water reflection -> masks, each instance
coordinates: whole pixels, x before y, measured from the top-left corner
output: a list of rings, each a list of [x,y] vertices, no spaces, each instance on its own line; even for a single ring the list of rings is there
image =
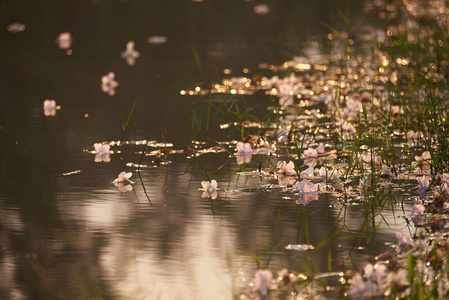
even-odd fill
[[[141,229],[145,232],[136,241],[132,237],[123,235],[113,240],[103,251],[103,255],[99,258],[105,271],[104,275],[113,283],[120,299],[228,299],[232,298],[231,278],[226,270],[226,265],[223,259],[227,249],[233,248],[232,242],[234,237],[226,224],[217,225],[211,216],[204,216],[186,224],[183,234],[170,242],[171,246],[162,258],[153,250],[157,244],[154,235],[163,228],[153,227],[145,227]]]
[[[183,125],[190,122],[184,109],[185,99],[177,95],[181,88],[226,66],[229,74],[234,70],[247,70],[267,58],[277,60],[292,53],[298,44],[293,40],[301,19],[290,8],[300,5],[293,1],[273,3],[263,22],[243,1],[234,1],[235,6],[195,2],[195,7],[179,2],[180,9],[174,11],[171,4],[161,3],[158,11],[144,2],[118,3],[99,1],[96,6],[72,3],[75,10],[41,6],[26,21],[27,31],[9,39],[1,51],[1,65],[13,69],[11,74],[0,75],[2,115],[0,137],[3,153],[0,159],[2,170],[0,177],[5,186],[0,193],[0,270],[3,276],[0,285],[0,298],[129,299],[230,299],[241,293],[247,294],[257,266],[250,254],[255,254],[265,262],[273,254],[270,266],[274,273],[288,266],[295,270],[302,270],[301,264],[312,259],[301,259],[284,248],[289,244],[318,244],[329,236],[328,231],[340,217],[341,209],[328,209],[327,195],[314,195],[306,209],[283,197],[291,194],[275,189],[265,189],[265,184],[277,185],[275,178],[239,176],[240,163],[251,171],[271,167],[265,157],[274,152],[266,147],[266,155],[250,154],[248,149],[233,159],[220,148],[210,148],[197,160],[170,153],[173,164],[156,166],[147,156],[139,163],[142,144],[128,144],[127,153],[115,152],[111,161],[108,146],[95,144],[95,158],[82,151],[97,142],[106,140],[173,139],[177,149],[181,149],[193,139]],[[325,259],[329,249],[348,260],[347,249],[353,249],[353,241],[345,240],[340,247],[329,243],[313,256],[316,274],[327,269]],[[126,66],[117,55],[131,38],[138,42],[140,52],[147,51],[133,68]],[[70,60],[55,47],[53,40],[62,30],[70,30],[76,39]],[[55,118],[43,118],[41,101],[52,94],[64,108]],[[112,183],[115,176],[126,167],[141,168],[141,177],[133,176],[134,186],[123,184],[116,187]],[[215,199],[201,199],[200,182],[214,178],[220,182],[220,195]],[[364,212],[355,210],[347,220],[347,232],[361,232],[359,222]],[[137,97],[136,109],[125,133],[117,109],[128,111]],[[279,184],[291,187],[295,181],[293,167],[286,162],[282,169],[288,176],[278,176]],[[196,45],[204,66],[210,66],[202,73],[196,69],[191,52],[191,44]],[[237,74],[231,81],[219,81],[233,94],[231,87],[248,83]],[[159,47],[144,45],[150,27],[165,36],[152,36],[150,43],[170,42]],[[132,65],[139,54],[130,43],[122,55]],[[72,35],[66,31],[58,40],[59,48],[71,49]],[[53,28],[42,20],[57,14],[60,28]],[[265,107],[267,100],[255,95],[248,95],[248,100]],[[322,13],[322,7],[306,15],[305,22]],[[288,84],[280,93],[288,101],[292,100]],[[305,217],[310,215],[314,224],[305,230]],[[116,90],[115,73],[120,74],[120,88]],[[156,152],[169,146],[155,143]],[[100,77],[102,92],[97,86]],[[229,168],[217,169],[226,163]]]

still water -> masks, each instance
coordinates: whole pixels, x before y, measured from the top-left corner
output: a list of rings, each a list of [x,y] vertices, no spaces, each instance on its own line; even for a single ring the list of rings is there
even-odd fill
[[[227,152],[203,154],[197,162],[188,158],[180,151],[169,156],[169,164],[158,166],[152,163],[154,156],[143,156],[139,177],[137,168],[126,164],[140,162],[143,145],[135,145],[136,140],[148,140],[173,144],[173,149],[181,150],[195,139],[189,131],[190,123],[186,106],[206,109],[208,98],[181,96],[180,90],[190,88],[199,82],[209,83],[224,78],[223,69],[240,74],[243,68],[252,68],[261,63],[280,63],[296,54],[311,36],[319,37],[328,33],[322,23],[342,25],[336,9],[346,10],[346,1],[267,1],[271,11],[266,15],[257,15],[252,11],[257,1],[125,1],[100,0],[96,1],[0,1],[0,142],[1,146],[0,235],[0,299],[228,299],[249,297],[250,284],[257,268],[254,254],[264,263],[270,260],[270,269],[275,273],[284,268],[314,274],[358,268],[380,253],[390,249],[388,242],[397,242],[394,233],[404,227],[394,214],[386,213],[383,217],[389,225],[388,230],[369,240],[358,237],[330,242],[311,255],[285,250],[286,245],[295,243],[317,245],[335,231],[335,223],[345,214],[345,232],[348,236],[362,231],[363,210],[355,208],[333,209],[327,194],[301,208],[281,190],[250,190],[270,180],[238,175],[242,168]],[[122,140],[132,144],[110,148],[121,152],[110,154],[111,162],[94,162],[93,144]],[[111,182],[124,170],[133,173],[133,191],[122,192]],[[202,198],[201,181],[217,179],[219,189],[217,199]],[[113,97],[101,91],[101,77],[113,71],[118,84]],[[140,54],[133,67],[120,57],[128,41],[133,41]],[[43,116],[42,105],[44,99],[55,99],[60,108],[54,117]],[[248,102],[263,112],[272,101],[264,95],[247,96]],[[256,170],[261,163],[265,169],[274,163],[265,155],[255,155],[245,169]],[[61,32],[70,32],[73,39],[70,53],[55,42]],[[218,140],[237,138],[219,131],[217,121],[209,134]],[[26,25],[24,32],[12,33],[5,29],[15,21]],[[166,36],[168,41],[162,45],[148,44],[147,37]],[[125,132],[119,112],[127,119],[134,102],[135,107]],[[298,235],[298,222],[308,223],[307,232],[303,226]],[[362,8],[350,2],[350,9],[358,13]],[[335,264],[329,266],[328,255],[334,257]],[[148,147],[147,153],[164,147]]]

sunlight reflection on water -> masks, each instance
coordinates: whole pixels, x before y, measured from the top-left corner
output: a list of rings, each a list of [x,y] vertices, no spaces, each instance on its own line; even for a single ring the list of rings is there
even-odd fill
[[[149,9],[140,9],[141,3],[108,3],[100,1],[99,7],[78,12],[77,17],[67,18],[74,30],[73,52],[69,57],[52,42],[62,30],[36,26],[40,19],[27,25],[27,31],[14,36],[30,40],[10,40],[0,63],[14,69],[9,79],[1,82],[2,107],[1,140],[5,155],[1,155],[3,188],[0,197],[0,272],[3,277],[0,283],[0,298],[49,298],[84,299],[94,298],[129,299],[230,299],[240,294],[247,296],[257,265],[251,254],[257,255],[264,264],[273,256],[270,265],[274,273],[288,266],[291,270],[301,270],[304,264],[316,263],[315,273],[327,271],[326,261],[330,252],[351,266],[360,264],[387,248],[385,241],[395,241],[394,230],[405,230],[390,212],[384,216],[390,227],[382,225],[374,242],[354,251],[354,239],[348,239],[324,247],[317,253],[308,252],[305,259],[284,248],[289,244],[310,244],[316,246],[328,238],[342,212],[346,214],[344,234],[362,234],[363,212],[356,207],[331,207],[332,201],[327,194],[320,194],[318,199],[300,207],[294,202],[300,197],[284,191],[282,187],[270,189],[262,185],[277,185],[277,180],[270,175],[280,157],[271,158],[272,149],[265,148],[239,160],[213,145],[197,160],[184,158],[182,150],[193,138],[185,127],[189,122],[185,108],[185,100],[178,91],[200,80],[209,82],[224,67],[228,76],[259,66],[261,57],[278,61],[300,45],[293,32],[305,26],[297,15],[283,13],[295,2],[291,1],[281,8],[271,7],[266,20],[278,20],[267,24],[242,3],[231,6],[224,16],[213,4],[173,12],[171,5],[167,14],[155,10],[159,18],[174,14],[178,24],[157,31],[167,36],[169,42],[156,47],[145,42],[155,24],[148,16]],[[117,110],[126,116],[134,100],[137,105],[122,142],[131,141],[123,149],[112,154],[110,162],[96,162],[91,152],[93,144],[120,140],[124,128]],[[167,157],[173,163],[159,166],[153,163],[156,152],[142,158],[141,179],[136,172],[144,139],[158,140],[151,152],[168,145],[179,151]],[[142,55],[131,68],[119,58],[125,43],[134,38]],[[271,105],[271,100],[249,91],[230,89],[230,80],[220,81],[230,96],[241,93],[256,106]],[[133,191],[122,193],[111,183],[121,171],[133,171]],[[201,199],[201,181],[218,180],[217,200]],[[106,88],[103,93],[100,86],[102,76],[114,71],[120,82],[116,92]],[[41,101],[55,98],[61,108],[54,117],[44,118]],[[206,70],[201,74],[192,60],[192,43],[197,47]],[[127,16],[132,9],[142,12],[136,20],[117,21],[123,10]],[[240,175],[240,171],[255,172],[260,166],[267,170],[264,178]],[[192,106],[199,107],[207,103],[207,99],[196,98],[187,100]],[[301,63],[295,65],[298,71],[308,70],[312,65]],[[225,99],[214,95],[211,102],[219,106]],[[233,130],[242,123],[232,122],[222,126]],[[310,88],[300,85],[304,96],[312,96]],[[320,116],[314,108],[309,113],[307,120]],[[263,127],[258,122],[245,122],[245,126]],[[86,20],[95,25],[87,31],[83,24]],[[308,17],[322,14],[322,7]],[[233,142],[223,142],[233,151]],[[147,27],[141,25],[142,20],[150,20]],[[241,25],[248,20],[251,30]],[[270,62],[263,71],[275,67]],[[313,67],[318,70],[324,67],[316,63]],[[134,21],[140,25],[130,31]],[[305,229],[305,217],[311,225]],[[310,104],[305,99],[299,106]],[[33,38],[26,34],[36,31]],[[206,90],[198,86],[198,93]]]

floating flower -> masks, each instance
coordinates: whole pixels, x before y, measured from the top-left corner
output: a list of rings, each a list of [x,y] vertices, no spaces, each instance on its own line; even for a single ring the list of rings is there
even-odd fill
[[[236,146],[237,154],[236,152],[237,159],[237,164],[240,165],[244,163],[248,163],[251,161],[252,155],[252,147],[251,143],[248,143],[238,142]]]
[[[56,104],[55,100],[50,100],[46,99],[43,103],[43,108],[45,117],[46,116],[55,116],[56,112]]]
[[[110,145],[108,144],[95,143],[94,146],[96,155],[94,161],[97,162],[110,162]]]
[[[408,242],[406,238],[404,237],[402,233],[398,232],[396,232],[396,236],[398,240],[398,248],[402,253],[402,250],[406,250],[408,246]]]
[[[357,273],[352,277],[351,281],[350,290],[349,288],[348,294],[355,297],[361,297],[366,294],[367,286],[361,275],[362,274]]]
[[[158,35],[150,37],[147,40],[148,43],[156,45],[160,45],[166,43],[168,39],[164,36],[156,36]]]
[[[109,96],[111,96],[115,95],[115,89],[118,85],[118,82],[114,80],[115,76],[115,73],[113,72],[109,72],[108,74],[103,76],[101,79],[101,87],[103,91],[109,94]]]
[[[237,154],[237,155],[252,154],[252,147],[251,143],[238,142],[236,146]]]
[[[381,166],[382,164],[382,158],[378,155],[373,155],[369,153],[366,153],[361,155],[361,160],[366,163],[371,164],[369,163],[374,163],[375,166]]]
[[[315,149],[318,154],[321,155],[326,153],[325,150],[324,145],[321,141],[316,149]]]
[[[429,183],[429,178],[427,178],[424,174],[421,178],[419,177],[416,178],[419,184],[419,187],[417,191],[420,193],[424,193],[428,190],[430,182]]]
[[[423,215],[425,211],[425,206],[423,204],[419,203],[420,204],[416,204],[412,207],[411,211],[411,215]]]
[[[348,119],[353,120],[357,120],[357,117],[359,113],[362,109],[362,103],[356,100],[352,99],[348,99],[346,102],[346,104],[345,111],[348,117]]]
[[[218,185],[216,180],[211,180],[211,182],[207,181],[202,181],[201,184],[204,191],[202,194],[202,198],[206,198],[209,197],[213,200],[217,198],[218,194],[217,191],[217,187]]]
[[[270,288],[271,287],[272,275],[271,271],[264,269],[266,270],[258,270],[255,274],[254,284],[251,291],[254,293],[259,293],[263,296],[267,295]]]
[[[403,287],[409,286],[410,282],[408,279],[408,274],[407,270],[403,269],[401,269],[396,272],[390,272],[388,275],[387,280],[390,284],[395,286],[400,289],[405,288]]]
[[[252,156],[251,154],[248,154],[244,155],[237,155],[236,160],[237,164],[240,165],[245,164],[249,164],[251,161]]]
[[[117,176],[119,177],[115,179],[113,183],[128,183],[132,184],[135,182],[133,182],[128,179],[132,177],[132,173],[131,172],[127,172],[123,171]]]
[[[344,120],[341,124],[341,126],[342,130],[348,133],[355,133],[356,131],[355,127],[349,122],[345,121]]]
[[[298,205],[306,205],[312,201],[318,200],[318,184],[314,184],[310,182],[306,179],[305,179],[300,182],[298,182],[293,186],[293,190],[297,191],[301,194],[300,195],[299,199],[295,201]]]
[[[228,79],[223,79],[223,83],[226,87],[235,89],[242,88],[243,88],[250,85],[251,81],[251,80],[245,77],[232,77]]]
[[[300,194],[317,193],[318,191],[318,184],[315,184],[310,182],[306,179],[301,180],[303,181],[297,182],[294,186],[294,190],[299,191]]]
[[[306,176],[310,177],[314,176],[317,171],[320,171],[317,169],[312,168],[314,167],[310,167],[305,170],[301,172],[301,174]]]
[[[122,182],[114,182],[114,184],[118,189],[119,191],[124,192],[128,192],[133,190],[133,186],[131,184]]]
[[[318,200],[318,193],[301,193],[299,199],[295,201],[296,203],[296,204],[305,206],[309,204],[311,201],[315,201]]]
[[[424,223],[423,217],[425,213],[425,207],[423,204],[419,203],[414,205],[411,210],[410,217],[415,226],[422,226]]]
[[[25,25],[17,22],[16,22],[7,26],[7,31],[14,33],[18,33],[24,31],[26,27]]]
[[[319,170],[319,176],[323,177],[324,178],[326,182],[334,182],[338,184],[339,185],[341,185],[341,180],[338,176],[337,171],[333,170],[328,170],[327,168],[323,167],[322,166]]]
[[[266,78],[265,81],[265,85],[267,89],[270,89],[277,88],[281,81],[279,77],[279,76],[276,75],[271,78]]]
[[[423,163],[427,162],[427,163],[431,161],[431,155],[429,151],[425,151],[421,156],[415,156],[415,160],[419,163]]]
[[[259,15],[264,15],[268,14],[269,10],[269,7],[265,4],[260,4],[256,5],[253,9],[254,12]]]
[[[294,103],[293,98],[294,91],[293,90],[293,83],[289,82],[285,82],[281,84],[278,89],[280,98],[279,100],[279,104],[285,107],[291,106]]]
[[[127,60],[128,65],[132,65],[131,66],[135,64],[135,59],[139,57],[140,55],[141,54],[134,49],[135,43],[134,41],[129,41],[126,45],[126,49],[125,51],[121,53],[121,57]]]
[[[382,168],[380,176],[383,177],[393,177],[393,173],[392,173],[390,168],[386,165],[384,165],[386,164],[382,165]]]
[[[370,297],[379,296],[384,293],[385,289],[389,286],[387,266],[383,264],[378,264],[374,266],[370,263],[364,267],[364,276],[366,280],[363,278],[361,274],[357,273],[353,276],[351,280],[351,285],[348,294],[354,297],[364,297],[362,298]]]
[[[425,151],[421,156],[415,156],[415,159],[418,163],[420,168],[414,171],[419,173],[420,172],[424,174],[428,174],[430,173],[431,165],[431,155],[429,151]]]
[[[410,144],[415,144],[418,140],[422,138],[422,133],[420,132],[415,132],[411,130],[407,132],[407,142],[410,146]]]
[[[296,177],[288,176],[284,174],[280,173],[282,174],[277,174],[278,183],[280,187],[290,187],[294,185],[296,181]]]
[[[59,48],[64,49],[69,49],[71,46],[71,42],[72,44],[73,40],[70,33],[68,32],[64,32],[59,35],[56,41],[58,44]]]
[[[318,147],[317,147],[314,149],[309,147],[307,150],[305,150],[303,154],[305,155],[306,159],[309,158],[317,158],[321,155],[326,154],[325,150],[324,145],[323,143],[319,143]]]
[[[436,179],[438,180],[440,184],[445,184],[449,183],[449,173],[444,173],[440,174],[437,174]]]
[[[373,97],[372,93],[368,91],[362,91],[364,92],[360,93],[358,99],[363,102],[371,101]]]
[[[306,244],[289,244],[284,248],[287,250],[302,251],[313,250],[316,248],[312,245]]]
[[[311,148],[307,148],[309,149],[305,150],[303,154],[307,157],[310,158],[314,158],[318,157],[318,153],[315,149]]]
[[[396,232],[396,236],[398,240],[397,251],[398,249],[398,253],[402,258],[406,254],[409,249],[411,249],[414,251],[419,251],[419,247],[424,248],[426,247],[426,242],[425,240],[421,240],[418,242],[413,240],[409,240],[405,238],[403,234],[399,232]]]
[[[295,166],[292,160],[288,163],[285,162],[285,161],[281,161],[277,163],[277,173],[280,174],[292,175],[296,175]]]

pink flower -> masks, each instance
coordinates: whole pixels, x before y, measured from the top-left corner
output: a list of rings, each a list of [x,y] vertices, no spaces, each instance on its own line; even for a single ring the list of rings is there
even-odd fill
[[[110,145],[108,144],[95,143],[94,146],[96,155],[94,161],[97,162],[110,162]]]
[[[373,162],[375,166],[381,166],[382,164],[382,160],[380,156],[378,155],[373,155],[370,153],[366,153],[368,154],[362,154],[361,157],[362,161],[369,164]]]
[[[316,149],[315,149],[318,154],[325,154],[325,150],[324,145],[321,141]]]
[[[296,181],[296,178],[291,176],[288,176],[284,174],[277,174],[277,177],[279,186],[284,187],[290,187],[294,185]]]
[[[382,170],[380,176],[383,177],[393,177],[393,174],[388,166],[384,164],[383,166],[382,164]]]
[[[68,32],[64,32],[59,35],[56,41],[58,44],[59,48],[64,49],[69,49],[73,40],[70,33]]]
[[[150,37],[147,40],[148,43],[156,45],[160,45],[163,44],[167,42],[167,37],[163,36],[156,36],[158,35]]]
[[[127,61],[128,65],[132,65],[131,66],[135,64],[135,59],[139,57],[140,55],[140,53],[134,49],[135,43],[134,41],[129,41],[126,45],[126,49],[125,51],[121,53],[121,57],[125,59]]]
[[[258,270],[255,274],[254,284],[252,288],[252,292],[255,293],[259,292],[263,296],[267,295],[271,285],[272,275],[271,271],[267,270]]]
[[[406,252],[409,244],[407,239],[404,237],[402,233],[398,232],[397,231],[396,236],[398,240],[398,247],[399,253],[403,253]]]
[[[352,99],[348,99],[346,102],[346,112],[348,116],[349,119],[356,120],[359,112],[361,111],[362,107],[362,103],[356,100]]]
[[[217,191],[217,187],[218,185],[216,180],[211,180],[211,182],[207,181],[202,181],[201,184],[204,191],[201,197],[204,198],[210,197],[212,200],[216,199],[218,195]]]
[[[312,201],[318,200],[318,193],[307,193],[303,194],[300,194],[300,195],[299,199],[295,201],[297,205],[302,205],[306,206],[308,204]]]
[[[260,4],[256,5],[253,9],[256,14],[260,15],[264,15],[268,14],[269,10],[269,7],[265,4]]]
[[[310,182],[306,179],[304,179],[300,182],[298,182],[294,185],[294,189],[299,191],[300,194],[317,193],[318,191],[318,185]]]
[[[284,83],[279,86],[279,94],[280,98],[279,100],[279,104],[285,107],[291,106],[294,102],[293,101],[293,83]]]
[[[355,133],[356,131],[355,127],[349,122],[345,121],[344,121],[341,123],[341,127],[343,131],[351,133]]]
[[[424,223],[424,219],[423,219],[425,212],[425,207],[423,204],[419,203],[420,204],[416,204],[412,207],[411,212],[409,216],[416,227],[417,226],[422,226]]]
[[[232,77],[228,79],[225,79],[222,81],[224,85],[230,88],[238,89],[239,88],[243,88],[248,85],[249,87],[250,83],[250,79],[249,79],[245,77]]]
[[[415,143],[421,138],[422,138],[422,133],[420,132],[408,131],[407,133],[407,137],[408,143],[409,145]]]
[[[431,155],[429,151],[425,151],[421,156],[415,156],[415,160],[418,162],[423,162],[430,161],[431,159]]]
[[[251,143],[238,142],[236,146],[237,154],[237,164],[240,165],[244,163],[248,163],[251,161],[252,155],[252,147]]]
[[[311,148],[307,148],[309,149],[305,150],[303,154],[307,157],[311,158],[314,157],[314,158],[318,157],[318,153],[315,149]]]
[[[339,185],[341,185],[341,180],[338,176],[337,171],[333,170],[328,170],[327,168],[323,167],[322,166],[319,170],[319,176],[323,177],[324,178],[326,182],[334,182],[338,184]]]
[[[133,190],[133,186],[130,184],[129,184],[122,182],[114,182],[114,184],[118,189],[119,191],[124,192],[128,192]]]
[[[109,72],[108,74],[103,76],[101,79],[101,87],[103,91],[109,94],[109,96],[111,96],[115,95],[115,89],[118,85],[118,82],[114,80],[115,76],[115,73],[113,72]]]
[[[14,33],[18,33],[24,31],[26,27],[25,25],[17,22],[16,22],[9,25],[7,27],[7,31]]]
[[[421,216],[424,215],[425,211],[425,206],[423,204],[419,203],[420,204],[416,204],[412,207],[411,211],[411,215],[417,215]]]
[[[402,287],[408,286],[410,283],[410,281],[408,279],[408,273],[406,269],[401,269],[396,272],[391,272],[388,274],[388,278],[387,281],[391,284],[393,284],[401,288]]]
[[[50,100],[46,99],[43,103],[43,108],[45,117],[46,116],[55,116],[56,112],[56,104],[55,100]]]
[[[252,154],[252,147],[251,143],[248,143],[238,142],[236,146],[237,154],[238,155]]]
[[[129,178],[133,177],[131,172],[126,173],[125,170],[118,175],[118,178],[115,179],[113,183],[128,183],[132,184],[135,182],[130,181]]]
[[[277,173],[280,174],[292,175],[296,175],[295,167],[293,161],[291,161],[288,163],[285,162],[285,161],[281,161],[277,163]]]
[[[420,171],[425,174],[426,174],[430,173],[431,163],[431,155],[429,151],[425,151],[421,156],[415,156],[415,159],[418,163],[420,167],[420,170],[416,170],[416,171]]]
[[[419,177],[416,178],[419,184],[419,187],[417,191],[420,193],[422,193],[426,192],[429,187],[429,180],[424,174],[421,178]]]

